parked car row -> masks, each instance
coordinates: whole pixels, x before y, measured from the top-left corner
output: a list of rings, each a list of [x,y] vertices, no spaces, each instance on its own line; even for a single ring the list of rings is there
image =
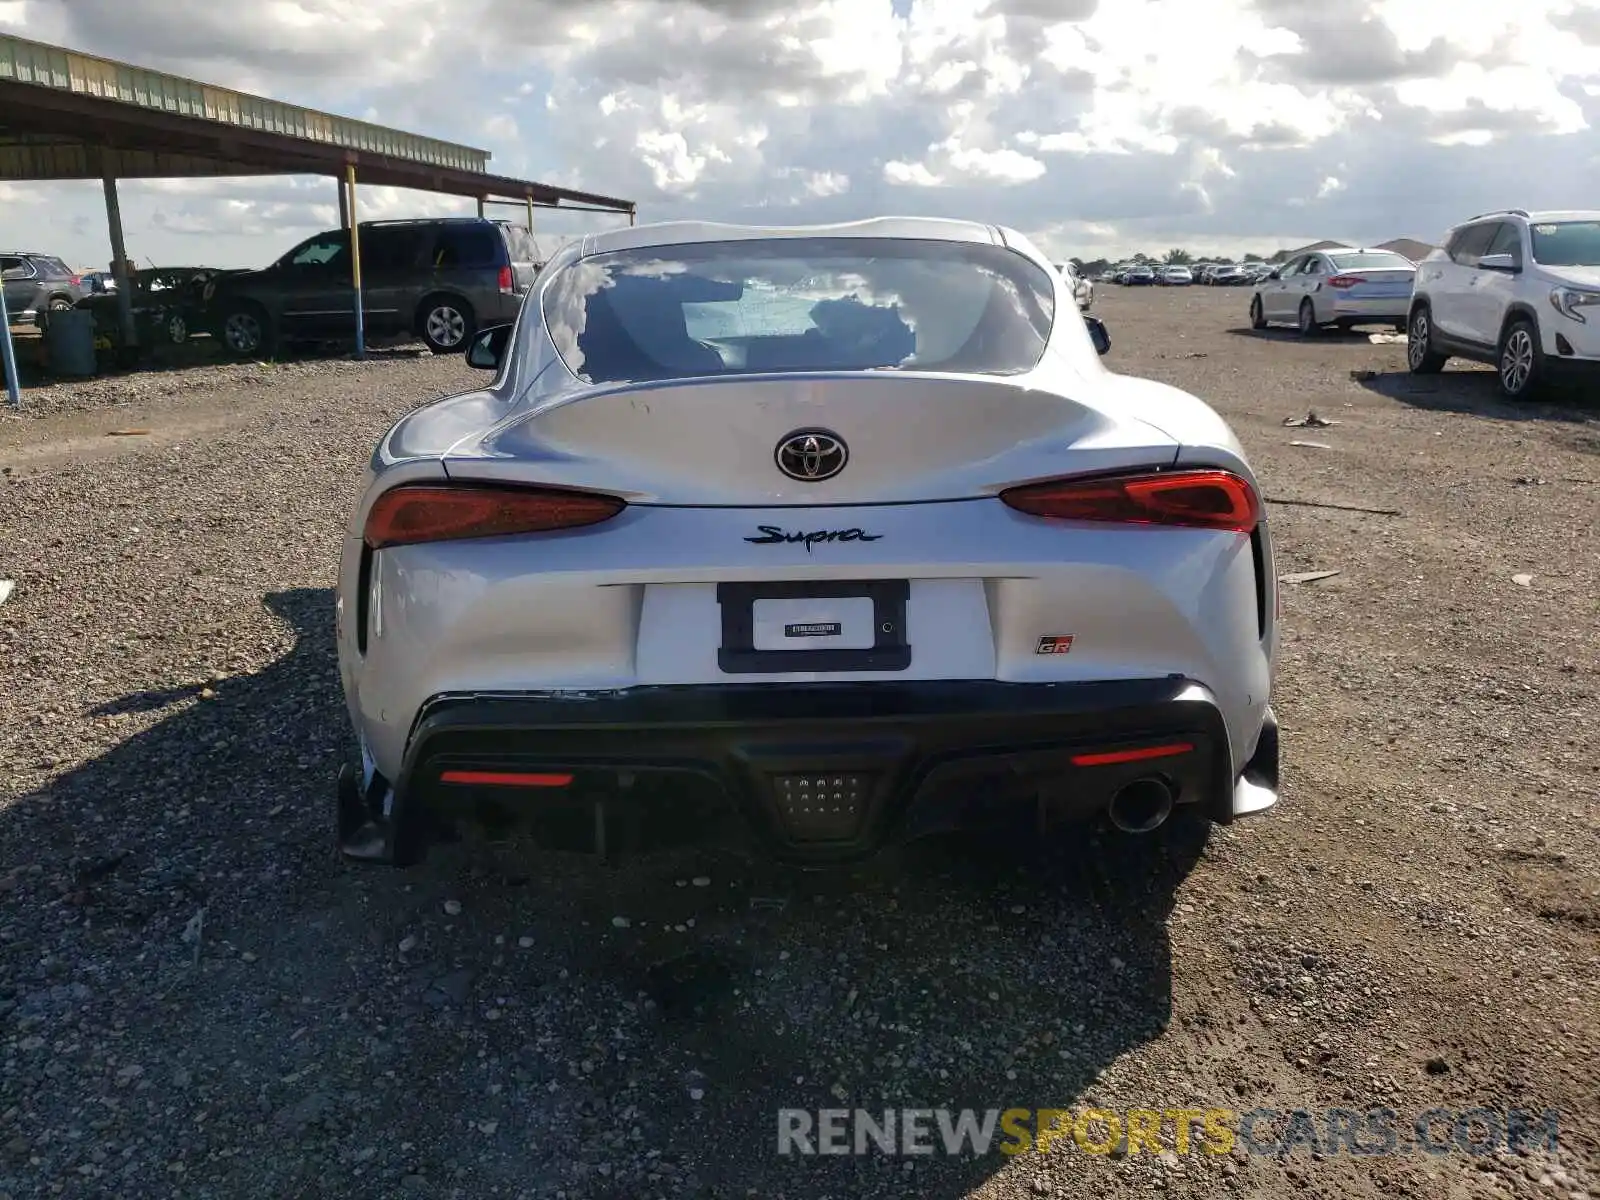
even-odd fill
[[[1221,286],[1238,286],[1254,282],[1272,271],[1271,264],[1260,262],[1225,264],[1208,262],[1193,264],[1126,263],[1117,265],[1100,274],[1100,281],[1128,286],[1158,285],[1163,286],[1187,286],[1193,284]]]
[[[1452,356],[1495,366],[1502,396],[1512,400],[1530,399],[1548,383],[1573,383],[1600,390],[1600,210],[1532,212],[1510,209],[1481,214],[1449,229],[1442,243],[1418,262],[1386,250],[1336,250],[1301,254],[1256,283],[1249,308],[1252,328],[1263,329],[1276,322],[1293,323],[1302,336],[1312,336],[1324,328],[1384,324],[1407,334],[1408,370],[1423,375],[1440,372]]]
[[[463,353],[477,328],[513,320],[542,263],[535,240],[525,225],[474,216],[369,222],[359,224],[362,324],[369,337],[417,335],[437,354]],[[235,357],[264,357],[295,343],[352,338],[356,321],[350,233],[336,228],[303,241],[261,270],[173,267],[136,271],[128,281],[137,337],[141,345],[179,343],[200,332],[216,338]],[[83,306],[95,312],[97,336],[110,345],[122,341],[116,288],[90,285],[55,258],[34,254],[0,255],[11,319],[47,325],[49,311]]]

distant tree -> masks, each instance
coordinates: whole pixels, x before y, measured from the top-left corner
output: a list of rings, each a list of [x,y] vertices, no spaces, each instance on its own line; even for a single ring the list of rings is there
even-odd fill
[[[1287,260],[1289,253],[1287,249],[1279,249],[1270,256],[1266,261],[1273,263],[1281,263]]]
[[[1186,265],[1194,261],[1192,256],[1188,251],[1181,248],[1173,248],[1168,251],[1164,257],[1164,262],[1169,265]]]
[[[1247,263],[1252,262],[1258,262],[1265,261],[1260,255],[1252,253],[1246,253],[1243,257],[1242,261]]]

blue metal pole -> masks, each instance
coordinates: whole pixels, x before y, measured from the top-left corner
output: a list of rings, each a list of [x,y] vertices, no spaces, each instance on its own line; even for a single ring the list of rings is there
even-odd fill
[[[10,316],[4,300],[4,286],[0,283],[0,332],[0,357],[3,357],[5,380],[9,403],[12,408],[20,408],[20,385],[14,347],[10,332]]]
[[[364,359],[366,350],[365,343],[364,314],[357,204],[356,167],[350,164],[347,168],[347,184],[349,192],[349,234],[352,257],[352,279],[354,287],[355,323],[355,358]]]

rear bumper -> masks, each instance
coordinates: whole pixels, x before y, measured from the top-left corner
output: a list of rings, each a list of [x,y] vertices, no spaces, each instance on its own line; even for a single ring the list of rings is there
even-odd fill
[[[1276,797],[1277,737],[1269,708],[1253,763],[1235,772],[1223,713],[1207,688],[1175,677],[1117,682],[1026,684],[985,681],[646,687],[607,693],[441,696],[427,704],[412,731],[399,780],[373,782],[362,801],[383,828],[358,834],[353,816],[340,832],[347,845],[382,835],[384,853],[359,855],[415,862],[439,821],[468,815],[529,822],[542,831],[580,831],[577,848],[609,853],[620,848],[732,839],[771,857],[802,861],[846,861],[921,835],[978,826],[1036,831],[1044,824],[1093,817],[1127,782],[1159,775],[1173,791],[1176,805],[1192,805],[1217,822],[1270,806]]]
[[[1389,298],[1371,299],[1334,299],[1330,307],[1335,320],[1345,320],[1357,322],[1406,322],[1409,313],[1410,299],[1409,295]]]

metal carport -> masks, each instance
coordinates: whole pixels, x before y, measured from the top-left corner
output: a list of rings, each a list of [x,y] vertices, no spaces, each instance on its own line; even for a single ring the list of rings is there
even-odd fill
[[[118,178],[192,178],[235,175],[320,174],[337,179],[341,225],[356,224],[355,181],[476,198],[480,215],[488,202],[526,205],[530,232],[535,208],[636,215],[634,202],[489,173],[486,151],[367,123],[9,35],[0,35],[0,181],[101,180],[104,187],[123,335],[131,345],[134,333],[117,190]],[[5,338],[7,382],[17,403],[9,329]],[[361,313],[359,243],[353,239],[357,318]],[[357,354],[364,351],[358,329]]]

